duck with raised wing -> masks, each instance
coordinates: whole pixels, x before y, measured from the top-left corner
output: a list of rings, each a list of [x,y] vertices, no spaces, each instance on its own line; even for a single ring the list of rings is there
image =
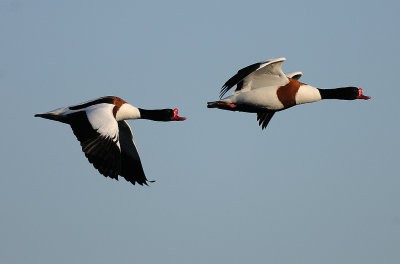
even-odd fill
[[[118,180],[118,174],[133,184],[137,183],[142,185],[152,181],[148,181],[143,170],[139,155],[135,144],[130,126],[125,120],[130,119],[147,119],[155,121],[184,121],[186,118],[178,116],[178,109],[170,109],[148,110],[132,106],[120,98],[112,96],[106,96],[91,101],[76,105],[57,109],[43,114],[36,114],[35,117],[40,117],[65,123],[70,125],[75,135],[80,142],[82,149],[89,161],[102,175]]]
[[[371,98],[364,95],[362,88],[352,87],[346,87],[330,89],[323,89],[314,87],[298,81],[302,74],[301,72],[295,72],[285,75],[282,71],[281,67],[286,58],[278,58],[256,63],[239,70],[237,74],[230,78],[223,86],[220,93],[220,100],[206,103],[208,108],[217,108],[225,110],[257,113],[257,119],[263,130],[266,127],[273,116],[277,112],[291,107],[300,104],[315,102],[324,99],[335,99],[346,100],[363,99],[367,100]],[[236,88],[232,95],[224,99],[221,98],[236,84]]]

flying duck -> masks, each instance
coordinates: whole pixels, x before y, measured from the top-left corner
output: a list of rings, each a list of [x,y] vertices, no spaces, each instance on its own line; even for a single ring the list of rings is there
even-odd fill
[[[132,132],[130,127],[125,120],[130,119],[147,119],[155,121],[184,121],[186,118],[178,116],[178,109],[171,109],[149,110],[135,107],[120,98],[112,96],[106,96],[77,105],[61,108],[42,114],[36,114],[35,117],[40,117],[65,123],[70,125],[75,135],[80,142],[82,149],[89,161],[102,175],[118,180],[118,174],[133,184],[137,183],[141,185],[154,181],[148,181],[143,170],[139,155],[134,141]]]
[[[355,87],[346,87],[331,89],[323,89],[314,87],[298,81],[302,74],[301,72],[296,72],[285,74],[281,70],[282,63],[287,59],[283,58],[277,58],[262,62],[256,63],[241,69],[222,86],[220,93],[220,100],[206,103],[208,108],[217,108],[225,110],[257,113],[257,119],[263,130],[266,127],[276,111],[277,112],[291,107],[300,104],[315,102],[324,99],[336,99],[347,100],[362,99],[369,100],[371,97],[363,95],[363,89]],[[224,99],[221,98],[236,84],[236,88],[232,95]]]

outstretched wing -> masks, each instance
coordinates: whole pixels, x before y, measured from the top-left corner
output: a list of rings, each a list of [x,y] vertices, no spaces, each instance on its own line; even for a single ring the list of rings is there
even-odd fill
[[[123,120],[118,122],[119,132],[119,137],[121,149],[121,170],[120,175],[124,177],[125,179],[133,184],[138,183],[141,185],[146,184],[146,186],[148,181],[144,172],[138,152],[136,147],[131,129],[127,122]]]
[[[261,112],[258,112],[257,115],[257,121],[259,121],[259,125],[263,128],[261,129],[265,129],[273,116],[275,113],[275,111],[265,111]]]
[[[118,136],[118,128],[116,120],[107,124],[107,127],[98,128],[93,126],[85,111],[80,111],[68,116],[68,121],[75,135],[80,142],[82,149],[89,161],[102,175],[116,179],[117,179],[121,169],[121,157]]]
[[[259,62],[248,66],[239,70],[236,74],[229,79],[222,87],[220,93],[220,98],[222,98],[226,92],[236,85],[238,86],[236,90],[239,90],[243,88],[243,86],[247,86],[248,82],[249,80],[250,82],[250,78],[245,79],[247,77],[262,66],[263,62]]]
[[[248,90],[271,86],[280,86],[284,85],[288,83],[288,79],[282,71],[281,67],[282,63],[287,59],[283,58],[277,58],[258,63],[253,64],[242,69],[238,71],[238,73],[230,78],[222,87],[220,93],[220,98],[222,98],[228,90],[230,90],[233,86],[238,85],[234,92],[242,92]]]

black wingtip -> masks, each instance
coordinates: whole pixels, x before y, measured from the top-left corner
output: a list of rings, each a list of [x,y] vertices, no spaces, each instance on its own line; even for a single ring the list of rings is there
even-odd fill
[[[220,93],[220,99],[224,98],[223,97],[230,88],[230,87],[225,84],[226,85],[222,86]]]
[[[136,182],[139,184],[143,186],[144,185],[149,186],[148,182],[149,183],[153,183],[156,181],[154,180],[146,180],[143,182]],[[136,184],[134,183],[133,183],[134,185]]]
[[[263,112],[258,112],[257,115],[257,120],[263,131],[266,127],[267,127],[271,119],[275,113],[274,111],[267,111]]]

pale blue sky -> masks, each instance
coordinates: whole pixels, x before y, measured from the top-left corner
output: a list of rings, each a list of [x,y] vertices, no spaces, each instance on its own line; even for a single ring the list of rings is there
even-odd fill
[[[2,95],[0,159],[2,163],[0,182],[0,263],[203,263],[305,263],[351,264],[400,263],[400,181],[398,169],[400,141],[398,72],[400,68],[399,1],[159,1],[54,1],[0,0],[0,84]],[[115,95],[138,107],[147,108],[179,107],[181,115],[189,118],[184,122],[160,123],[142,120],[130,121],[147,177],[158,181],[149,187],[133,186],[123,179],[118,182],[101,176],[86,160],[70,128],[63,124],[35,118],[34,114],[104,96]],[[299,106],[276,114],[266,130],[260,130],[254,114],[238,113],[206,108],[206,102],[217,99],[221,85],[240,68],[256,62],[275,57],[287,57],[283,71],[303,71],[302,81],[323,88],[353,85],[363,88],[370,101],[329,101]]]

